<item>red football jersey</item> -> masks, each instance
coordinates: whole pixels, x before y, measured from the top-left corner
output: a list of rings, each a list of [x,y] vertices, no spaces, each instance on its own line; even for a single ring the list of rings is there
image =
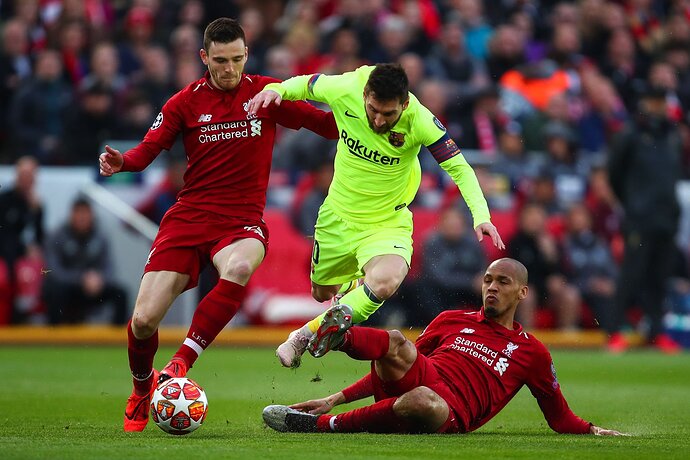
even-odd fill
[[[417,350],[431,360],[456,397],[457,401],[448,401],[462,419],[467,431],[473,431],[487,422],[505,406],[517,393],[523,385],[527,385],[540,407],[550,427],[560,433],[588,433],[590,424],[575,415],[569,408],[561,392],[552,359],[547,349],[539,340],[525,332],[518,323],[514,323],[515,330],[510,330],[486,318],[483,310],[477,311],[451,310],[442,312],[427,327],[416,341]]]
[[[170,98],[163,107],[140,145],[126,152],[122,171],[141,171],[152,162],[162,149],[170,150],[178,134],[182,133],[188,164],[184,177],[184,186],[177,198],[180,204],[229,216],[255,219],[261,218],[264,209],[277,123],[283,126],[294,129],[305,127],[327,138],[337,139],[338,133],[332,113],[319,110],[305,102],[283,101],[280,106],[273,105],[266,109],[261,109],[254,117],[247,112],[247,104],[266,84],[279,81],[269,77],[245,74],[236,88],[226,92],[213,87],[207,71],[205,77],[191,84]]]

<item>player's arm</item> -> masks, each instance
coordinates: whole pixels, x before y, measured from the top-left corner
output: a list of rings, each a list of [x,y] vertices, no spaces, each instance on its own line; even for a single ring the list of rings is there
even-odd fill
[[[442,137],[428,146],[429,151],[442,168],[449,174],[459,189],[472,214],[475,230],[478,240],[482,242],[484,234],[489,236],[496,247],[500,249],[506,248],[496,228],[490,221],[490,214],[487,203],[473,169],[467,162],[456,143],[445,132]]]
[[[99,157],[99,164],[100,174],[107,177],[120,172],[140,172],[153,162],[163,149],[170,150],[178,134],[182,129],[182,117],[179,112],[179,108],[182,104],[180,93],[177,93],[165,104],[140,144],[123,154],[118,150],[106,145],[105,150]]]
[[[287,101],[282,104],[269,109],[278,124],[296,130],[302,128],[306,128],[327,139],[336,140],[339,136],[338,130],[333,113],[321,110],[304,101]]]
[[[346,92],[352,90],[352,80],[353,72],[341,75],[326,75],[316,74],[296,76],[279,83],[277,82],[266,85],[263,90],[252,99],[248,108],[249,114],[254,114],[261,108],[266,108],[274,104],[281,105],[282,100],[311,100],[325,103],[329,103],[336,99]],[[361,68],[354,72],[369,72],[368,68]]]
[[[624,435],[620,432],[599,427],[577,416],[569,407],[561,391],[552,360],[545,347],[541,353],[536,353],[529,379],[526,383],[535,398],[550,428],[556,432],[567,434]]]
[[[341,391],[324,398],[306,401],[301,403],[294,404],[290,406],[291,408],[316,415],[328,413],[334,407],[341,404],[350,402],[365,398],[373,395],[373,387],[370,373],[359,380]]]

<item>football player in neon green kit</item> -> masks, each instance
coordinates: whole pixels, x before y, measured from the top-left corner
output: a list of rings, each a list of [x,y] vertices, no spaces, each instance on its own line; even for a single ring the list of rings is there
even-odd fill
[[[340,133],[335,162],[335,174],[327,196],[320,209],[315,229],[312,263],[312,296],[321,303],[342,294],[337,305],[292,333],[275,352],[285,367],[297,367],[306,348],[317,358],[338,345],[350,324],[364,321],[395,293],[408,272],[412,253],[412,214],[408,208],[419,187],[421,176],[418,154],[422,145],[426,146],[437,161],[459,187],[473,217],[475,231],[480,242],[486,234],[498,248],[505,249],[501,238],[491,221],[488,208],[474,172],[437,118],[409,92],[407,76],[399,64],[379,64],[375,66],[363,66],[352,72],[333,76],[317,74],[293,77],[281,83],[269,84],[248,104],[250,114],[283,100],[313,100],[330,104]],[[354,281],[363,276],[363,285]]]

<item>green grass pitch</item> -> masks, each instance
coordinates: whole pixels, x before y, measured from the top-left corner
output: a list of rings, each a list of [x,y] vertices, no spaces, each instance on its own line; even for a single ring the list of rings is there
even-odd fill
[[[296,402],[333,393],[361,376],[368,368],[368,363],[356,362],[337,352],[318,360],[306,356],[303,366],[295,372],[281,368],[269,348],[209,348],[189,374],[206,389],[210,409],[205,424],[197,431],[182,438],[165,434],[151,422],[143,433],[123,433],[122,424],[123,405],[131,389],[125,348],[105,347],[0,347],[0,459],[122,459],[126,458],[183,459],[349,459],[504,458],[577,459],[690,458],[690,353],[672,357],[650,352],[633,352],[618,357],[595,351],[557,351],[553,353],[562,387],[571,407],[579,415],[599,425],[631,433],[633,437],[615,438],[555,434],[548,428],[532,396],[525,387],[498,417],[474,433],[463,435],[286,434],[271,431],[262,423],[261,410],[267,404]],[[156,367],[161,367],[174,351],[165,347],[157,354]]]

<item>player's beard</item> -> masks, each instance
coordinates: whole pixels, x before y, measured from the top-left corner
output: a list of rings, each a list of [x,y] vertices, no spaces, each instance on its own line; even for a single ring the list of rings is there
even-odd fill
[[[495,318],[499,316],[499,311],[493,306],[486,306],[485,304],[484,309],[484,313],[487,318]]]

